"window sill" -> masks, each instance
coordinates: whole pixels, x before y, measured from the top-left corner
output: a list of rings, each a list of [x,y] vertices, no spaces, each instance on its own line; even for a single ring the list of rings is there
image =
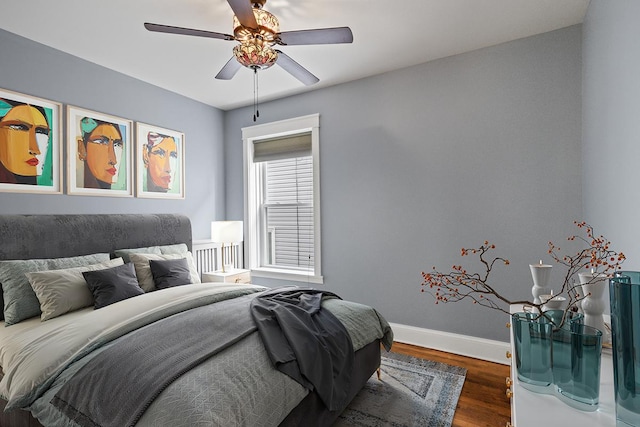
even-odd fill
[[[260,267],[262,268],[257,268],[251,269],[251,276],[254,277],[270,279],[276,279],[308,283],[319,284],[323,284],[323,276],[317,276],[310,274],[306,274],[290,270]]]

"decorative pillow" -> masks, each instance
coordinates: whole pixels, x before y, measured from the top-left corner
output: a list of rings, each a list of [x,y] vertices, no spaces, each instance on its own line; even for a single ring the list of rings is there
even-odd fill
[[[188,248],[186,244],[182,243],[178,244],[170,245],[158,246],[158,247],[163,255],[170,254],[179,254],[186,255],[188,251]]]
[[[131,262],[130,255],[134,253],[145,253],[156,254],[160,255],[161,253],[160,248],[156,246],[152,247],[135,248],[129,249],[118,249],[114,251],[116,257],[122,257],[125,263]]]
[[[145,293],[139,286],[136,276],[133,264],[127,263],[122,265],[106,269],[93,271],[87,271],[82,273],[87,283],[95,301],[94,308],[98,309],[123,300],[143,294]]]
[[[66,313],[90,306],[94,304],[93,296],[82,273],[86,271],[102,270],[124,264],[123,258],[117,258],[103,263],[67,269],[25,273],[40,303],[41,315],[41,320],[45,321],[59,316]]]
[[[191,278],[189,283],[201,283],[193,258],[190,252],[185,253],[187,254],[167,254],[163,255],[134,253],[130,254],[131,261],[133,262],[140,287],[147,292],[157,290],[153,280],[153,276],[149,264],[149,260],[165,260],[186,258],[189,267]]]
[[[115,255],[123,258],[125,262],[131,262],[129,255],[133,253],[154,254],[181,254],[185,255],[188,251],[187,245],[183,243],[179,244],[145,247],[125,249],[119,249],[114,251]]]
[[[158,289],[163,289],[176,286],[190,284],[191,280],[189,266],[186,258],[179,259],[159,260],[149,260],[149,264],[155,286]]]
[[[108,252],[89,255],[65,258],[20,260],[8,260],[0,261],[0,281],[3,289],[5,326],[9,326],[25,319],[40,315],[40,303],[29,283],[25,273],[30,272],[78,267],[105,262],[110,259]]]

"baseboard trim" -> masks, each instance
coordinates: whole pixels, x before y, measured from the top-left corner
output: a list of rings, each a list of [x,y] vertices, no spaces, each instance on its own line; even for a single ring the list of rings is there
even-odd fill
[[[394,341],[405,343],[447,352],[488,361],[507,365],[511,362],[506,358],[506,353],[510,348],[509,343],[463,335],[399,324],[391,323],[394,334]]]

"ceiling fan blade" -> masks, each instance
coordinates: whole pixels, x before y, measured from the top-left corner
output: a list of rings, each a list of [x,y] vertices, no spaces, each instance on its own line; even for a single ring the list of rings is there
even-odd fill
[[[276,64],[282,67],[286,71],[306,85],[309,86],[318,82],[319,80],[318,78],[280,50],[275,50],[278,54],[278,58]]]
[[[279,33],[279,40],[278,44],[287,45],[300,45],[323,44],[353,43],[353,35],[351,29],[348,27],[337,27],[335,28],[330,28],[290,31],[283,32]]]
[[[238,20],[243,26],[248,28],[257,29],[258,25],[253,12],[252,2],[248,0],[227,0],[230,6]]]
[[[202,30],[179,27],[158,24],[148,23],[143,24],[148,31],[158,32],[176,34],[184,35],[195,36],[228,40],[234,40],[234,37],[232,35]]]
[[[235,57],[232,57],[223,67],[215,77],[217,79],[225,80],[229,80],[233,78],[237,72],[241,68],[241,64],[237,61]]]

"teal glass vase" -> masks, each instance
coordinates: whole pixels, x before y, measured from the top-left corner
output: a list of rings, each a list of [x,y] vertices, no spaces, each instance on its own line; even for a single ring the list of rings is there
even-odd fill
[[[512,314],[512,326],[514,337],[514,343],[516,370],[521,386],[535,392],[542,393],[553,393],[553,332],[562,324],[567,326],[582,323],[583,314],[570,312],[563,323],[564,310],[548,310],[542,315],[531,312],[521,312]]]
[[[602,340],[602,331],[582,324],[585,317],[579,313],[569,312],[565,314],[563,310],[550,310],[541,315],[537,313],[521,312],[512,314],[512,323],[516,369],[519,382],[522,387],[538,393],[552,394],[565,403],[575,408],[585,411],[596,411],[599,403]]]
[[[616,418],[619,425],[640,426],[640,272],[622,271],[617,273],[609,280],[610,292],[611,324],[612,338]]]
[[[566,404],[575,408],[585,411],[597,411],[599,400],[602,342],[603,333],[598,329],[578,323],[571,323],[553,331],[552,360],[553,381],[555,388],[555,395]]]
[[[512,314],[512,325],[514,344],[514,357],[518,379],[523,387],[538,393],[551,393],[553,381],[552,364],[552,342],[553,324],[546,318],[533,313],[521,312]]]

